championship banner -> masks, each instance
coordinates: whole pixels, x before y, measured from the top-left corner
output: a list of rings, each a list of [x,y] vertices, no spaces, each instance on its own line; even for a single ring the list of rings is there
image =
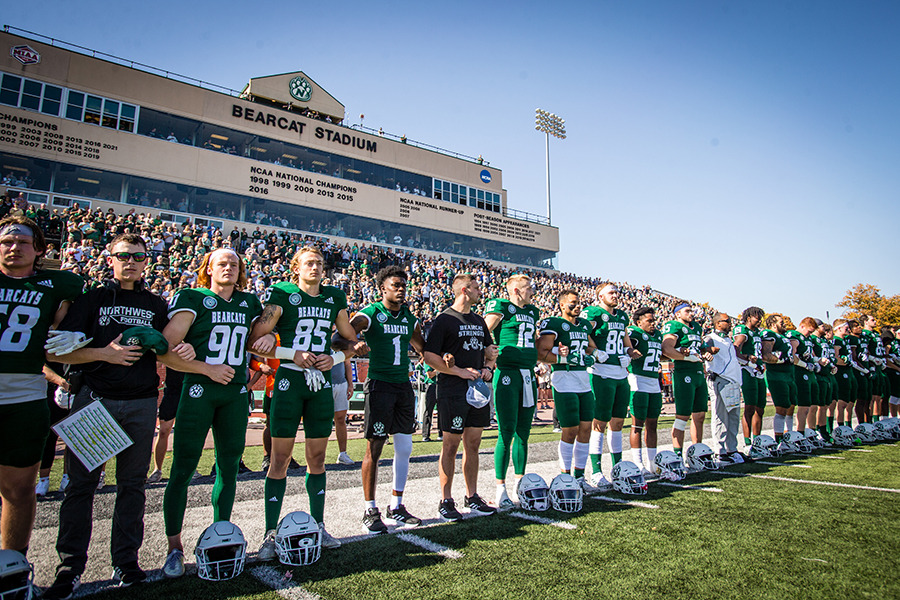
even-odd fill
[[[81,462],[88,471],[93,471],[134,443],[98,399],[82,409],[70,415],[56,424],[52,428]]]

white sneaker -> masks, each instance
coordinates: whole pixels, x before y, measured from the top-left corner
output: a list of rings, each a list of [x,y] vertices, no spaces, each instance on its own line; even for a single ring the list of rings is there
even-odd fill
[[[257,560],[262,561],[270,561],[276,558],[277,554],[275,546],[275,542],[276,530],[270,530],[266,532],[263,544],[261,546],[257,554]]]
[[[583,477],[576,478],[576,483],[580,486],[582,490],[584,495],[590,495],[598,493],[600,490],[592,485]]]
[[[70,482],[68,474],[63,474],[61,480],[59,488],[59,492],[65,492]]]
[[[105,471],[101,471],[97,487],[97,490],[101,490],[105,485]]]
[[[346,452],[340,452],[337,459],[337,464],[348,465],[354,465],[355,461],[351,458],[349,456]]]
[[[184,555],[183,551],[176,549],[172,549],[168,554],[162,570],[166,578],[177,578],[183,576],[185,571],[184,566]]]
[[[515,504],[513,502],[509,497],[505,489],[497,499],[496,502],[498,510],[509,510],[515,508]]]
[[[40,477],[38,483],[36,484],[35,491],[36,496],[43,496],[47,494],[49,490],[49,477]]]
[[[606,490],[612,488],[612,484],[606,479],[602,472],[598,472],[591,475],[591,484],[599,490]]]
[[[156,469],[149,475],[147,479],[147,483],[156,483],[162,480],[162,475],[161,470]]]
[[[322,547],[332,549],[338,548],[341,546],[341,542],[337,539],[332,536],[325,530],[324,523],[319,523],[318,526],[320,534],[321,544]]]

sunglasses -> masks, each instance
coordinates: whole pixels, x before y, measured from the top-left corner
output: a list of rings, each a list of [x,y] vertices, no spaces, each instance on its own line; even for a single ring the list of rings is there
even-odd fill
[[[147,257],[147,252],[135,252],[131,253],[127,252],[118,252],[113,254],[115,258],[122,262],[127,262],[129,258],[133,258],[135,262],[141,263],[145,261]]]

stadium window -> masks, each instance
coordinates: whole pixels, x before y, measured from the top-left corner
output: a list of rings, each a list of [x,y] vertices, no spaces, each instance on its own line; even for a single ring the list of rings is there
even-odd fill
[[[36,111],[39,110],[41,92],[42,90],[42,84],[38,82],[25,79],[20,103],[20,107],[31,109]]]
[[[119,103],[105,98],[103,106],[104,106],[101,126],[116,129],[118,124]]]
[[[40,112],[58,117],[61,105],[62,88],[4,73],[0,85],[0,103]]]
[[[46,85],[44,87],[41,108],[41,112],[49,115],[58,116],[60,112],[62,95],[62,88],[56,86]]]
[[[0,103],[12,106],[18,106],[22,82],[21,78],[6,74],[4,74],[0,86]]]
[[[69,90],[67,99],[66,118],[74,120],[81,121],[83,117],[85,97],[83,93]]]
[[[101,121],[101,116],[102,98],[96,96],[88,95],[85,109],[84,122],[93,124],[100,125]]]
[[[119,123],[119,130],[123,131],[132,132],[134,131],[134,124],[136,120],[136,114],[137,110],[135,106],[122,103]]]

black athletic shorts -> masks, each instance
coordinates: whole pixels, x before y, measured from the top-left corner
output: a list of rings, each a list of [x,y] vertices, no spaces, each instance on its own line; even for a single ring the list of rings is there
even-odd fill
[[[455,397],[438,397],[437,403],[438,407],[438,422],[440,431],[457,434],[461,434],[465,428],[473,427],[482,428],[490,426],[490,404],[477,408],[470,406],[464,395]]]
[[[415,404],[415,397],[410,382],[394,383],[368,379],[364,385],[365,401],[365,439],[383,439],[392,434],[411,434],[415,432],[416,425]]]

